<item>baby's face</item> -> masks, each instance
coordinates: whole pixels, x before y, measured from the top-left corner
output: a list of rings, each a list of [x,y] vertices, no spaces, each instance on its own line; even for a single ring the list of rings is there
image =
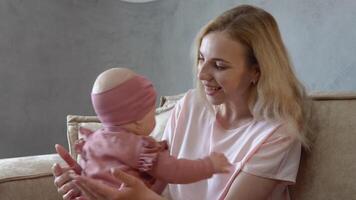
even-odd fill
[[[142,129],[141,135],[145,135],[146,136],[150,135],[154,128],[156,123],[155,118],[155,107],[153,107],[153,109],[148,113],[147,113],[141,121],[142,121],[142,125],[143,131]]]

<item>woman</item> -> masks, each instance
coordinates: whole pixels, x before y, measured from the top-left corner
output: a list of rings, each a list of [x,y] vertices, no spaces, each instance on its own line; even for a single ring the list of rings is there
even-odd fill
[[[289,199],[287,185],[294,183],[299,165],[301,145],[307,145],[304,133],[306,129],[306,99],[304,89],[294,74],[276,22],[272,15],[261,9],[252,6],[244,5],[226,11],[204,27],[197,39],[196,73],[198,78],[197,89],[189,91],[177,104],[166,127],[164,138],[168,141],[171,154],[178,157],[195,158],[213,151],[223,152],[234,165],[229,174],[214,176],[207,180],[187,185],[168,185],[168,192],[172,199]],[[91,179],[76,176],[74,183],[70,181],[70,171],[62,169],[57,165],[54,169],[56,178],[55,182],[64,197],[78,193],[78,188],[90,199],[163,199],[146,188],[137,180],[120,172],[115,172],[118,178],[128,183],[119,190],[104,185]]]

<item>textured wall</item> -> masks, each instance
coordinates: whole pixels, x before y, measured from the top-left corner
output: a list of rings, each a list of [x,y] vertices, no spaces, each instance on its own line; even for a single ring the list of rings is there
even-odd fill
[[[51,153],[55,143],[66,144],[65,131],[65,115],[70,114],[93,114],[89,98],[91,86],[97,74],[111,66],[128,66],[152,79],[161,95],[170,95],[185,91],[192,87],[191,60],[191,48],[195,35],[201,26],[224,10],[241,3],[257,5],[271,12],[276,18],[280,26],[282,34],[294,62],[297,74],[310,90],[356,90],[356,57],[354,53],[356,49],[356,1],[350,0],[267,0],[263,1],[203,0],[162,0],[141,4],[133,4],[112,0],[0,0],[0,123],[2,130],[0,137],[0,158],[27,155]]]

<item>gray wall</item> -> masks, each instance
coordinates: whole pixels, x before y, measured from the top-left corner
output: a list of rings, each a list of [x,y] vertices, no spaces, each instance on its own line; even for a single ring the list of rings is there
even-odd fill
[[[350,0],[272,0],[257,1],[209,0],[159,0],[138,5],[114,0],[0,0],[0,124],[2,130],[0,136],[0,158],[50,153],[54,152],[53,147],[55,143],[66,144],[65,118],[67,114],[76,114],[89,115],[94,114],[90,104],[89,93],[96,75],[111,66],[123,66],[130,67],[152,79],[161,95],[171,95],[185,91],[193,86],[191,70],[191,48],[195,35],[201,26],[224,10],[241,3],[257,5],[271,12],[277,19],[284,39],[295,65],[297,74],[309,90],[351,90],[356,91],[356,57],[354,53],[356,49],[356,1]]]

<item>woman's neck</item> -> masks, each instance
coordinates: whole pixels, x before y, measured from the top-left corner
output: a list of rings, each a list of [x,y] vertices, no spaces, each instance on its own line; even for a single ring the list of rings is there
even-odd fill
[[[216,119],[222,127],[226,129],[230,129],[237,128],[243,125],[252,120],[253,117],[249,109],[247,102],[245,103],[240,102],[239,104],[226,103],[226,104],[219,105],[217,111],[216,115]]]

